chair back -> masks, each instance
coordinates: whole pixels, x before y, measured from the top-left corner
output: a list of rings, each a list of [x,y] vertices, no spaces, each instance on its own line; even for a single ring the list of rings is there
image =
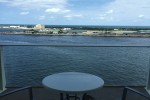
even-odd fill
[[[131,88],[127,87],[125,87],[123,91],[122,100],[126,100],[127,95],[127,91],[132,91],[134,93],[139,95],[148,100],[150,100],[150,97],[145,95],[144,93],[143,95],[143,93]]]
[[[34,100],[33,95],[32,87],[31,86],[27,86],[22,88],[21,88],[10,91],[5,93],[1,93],[0,95],[0,99],[12,94],[16,93],[17,92],[22,91],[28,89],[29,94],[28,92],[29,98],[29,100]]]

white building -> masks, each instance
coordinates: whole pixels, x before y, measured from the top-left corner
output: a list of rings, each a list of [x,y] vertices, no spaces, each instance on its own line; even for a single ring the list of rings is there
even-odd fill
[[[20,26],[10,26],[10,28],[20,28]]]
[[[64,28],[61,30],[71,30],[71,28]]]
[[[38,24],[33,28],[38,29],[45,29],[45,25],[39,24]]]

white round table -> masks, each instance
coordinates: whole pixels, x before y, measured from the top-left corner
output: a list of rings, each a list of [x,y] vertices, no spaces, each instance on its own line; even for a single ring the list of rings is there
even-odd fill
[[[74,93],[85,92],[97,89],[103,87],[104,83],[103,79],[100,78],[100,77],[90,74],[86,73],[74,72],[62,72],[64,73],[59,73],[50,75],[44,78],[42,82],[43,86],[49,89],[52,89],[65,93],[63,92],[68,93]]]
[[[43,79],[42,84],[46,87],[50,89],[54,89],[59,91],[71,93],[69,92],[83,92],[96,89],[100,88],[104,85],[104,81],[100,77],[90,74],[86,73],[72,72],[65,72],[61,73],[53,74],[49,76],[48,76]]]

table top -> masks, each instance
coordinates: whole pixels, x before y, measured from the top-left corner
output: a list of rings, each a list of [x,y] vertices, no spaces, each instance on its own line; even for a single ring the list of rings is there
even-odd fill
[[[43,79],[42,84],[47,88],[56,90],[66,92],[83,92],[92,90],[97,89],[101,87],[103,87],[104,83],[103,79],[100,78],[100,77],[90,74],[86,73],[74,72],[64,72],[62,73],[53,74],[49,76],[48,76]]]

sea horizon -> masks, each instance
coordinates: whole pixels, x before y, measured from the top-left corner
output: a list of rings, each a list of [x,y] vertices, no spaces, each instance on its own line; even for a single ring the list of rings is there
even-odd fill
[[[72,28],[77,27],[81,27],[94,28],[150,28],[150,26],[138,25],[60,25],[62,24],[58,25],[56,23],[56,25],[42,24],[45,25],[47,27],[57,27],[55,28],[60,27],[74,27]],[[20,26],[34,26],[37,24],[0,24],[0,26],[13,26],[11,25]]]

